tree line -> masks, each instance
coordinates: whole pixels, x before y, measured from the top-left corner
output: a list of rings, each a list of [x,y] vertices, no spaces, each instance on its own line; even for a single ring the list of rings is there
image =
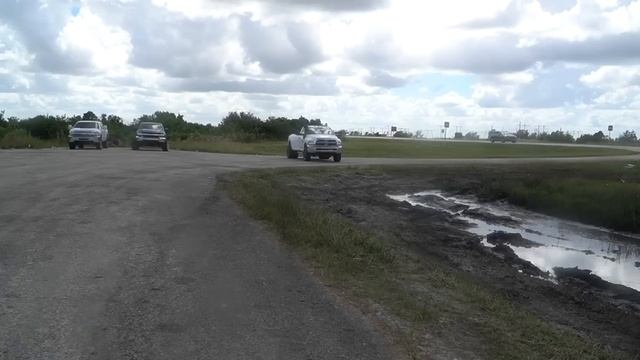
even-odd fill
[[[277,140],[286,140],[289,134],[299,131],[304,125],[323,125],[319,119],[308,119],[302,116],[294,119],[283,117],[270,117],[264,120],[249,112],[230,112],[217,125],[193,123],[186,121],[183,115],[170,112],[158,111],[135,118],[132,122],[127,124],[120,116],[112,114],[102,114],[98,116],[93,111],[88,111],[82,115],[67,116],[39,115],[33,117],[22,119],[15,117],[5,117],[4,111],[0,111],[0,140],[6,137],[20,137],[33,138],[37,140],[64,142],[68,135],[69,128],[78,121],[85,120],[100,121],[108,127],[110,141],[115,145],[127,145],[133,138],[137,127],[140,122],[160,122],[166,128],[169,138],[173,140],[186,140],[190,138],[217,136],[226,137],[236,141]]]
[[[544,132],[538,133],[534,132],[530,133],[526,130],[519,130],[515,135],[520,139],[530,139],[542,141],[561,143],[595,144],[601,144],[613,142],[621,144],[636,145],[640,145],[640,142],[635,131],[626,130],[615,139],[611,139],[601,131],[596,132],[592,134],[583,134],[576,138],[568,132],[564,132],[560,130],[549,132]]]
[[[278,140],[286,140],[289,134],[298,132],[305,125],[322,125],[321,119],[308,119],[302,116],[298,118],[270,117],[264,120],[249,112],[230,112],[216,125],[187,122],[183,115],[164,111],[158,111],[135,118],[131,123],[125,123],[120,116],[113,114],[103,114],[99,116],[90,110],[81,115],[67,116],[39,115],[24,119],[13,117],[6,117],[4,111],[0,111],[0,140],[7,138],[34,139],[44,141],[65,142],[68,134],[69,127],[81,120],[90,120],[99,121],[108,126],[111,142],[115,145],[128,145],[132,139],[139,122],[147,121],[163,123],[171,140],[182,140],[204,138],[214,136],[226,137],[235,141]],[[551,132],[531,133],[526,130],[519,130],[515,135],[521,139],[533,139],[546,142],[593,144],[612,142],[621,144],[640,145],[637,135],[634,131],[627,130],[614,140],[609,138],[601,131],[591,134],[584,134],[577,138],[568,133],[560,130]],[[422,137],[421,131],[414,133],[399,131],[392,136],[399,137]],[[470,132],[464,135],[460,134],[454,138],[479,139],[477,132]],[[386,136],[386,134],[352,132],[348,135]],[[343,137],[347,133],[339,130],[338,135]]]

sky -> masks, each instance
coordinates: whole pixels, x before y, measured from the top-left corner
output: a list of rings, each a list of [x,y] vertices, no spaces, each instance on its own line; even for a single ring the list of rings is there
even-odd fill
[[[436,137],[445,121],[450,122],[452,131],[526,130],[564,130],[578,135],[614,127],[614,134],[629,129],[640,133],[640,1],[606,0],[490,0],[481,1],[355,0],[1,0],[0,5],[0,108],[8,116],[26,117],[39,114],[72,115],[89,111],[120,115],[127,121],[158,110],[182,113],[188,121],[217,124],[229,111],[249,111],[261,117],[276,116],[318,118],[336,129],[383,131],[392,126]]]

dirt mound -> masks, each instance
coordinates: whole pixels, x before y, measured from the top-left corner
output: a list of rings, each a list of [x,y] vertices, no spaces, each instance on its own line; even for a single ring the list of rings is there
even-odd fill
[[[509,244],[513,246],[529,248],[542,246],[542,244],[529,240],[525,238],[519,233],[509,233],[502,231],[496,231],[487,235],[487,241],[491,244],[496,245],[505,244]]]
[[[628,302],[633,303],[633,310],[640,313],[640,292],[628,287],[618,284],[614,284],[604,280],[587,269],[580,269],[576,267],[570,268],[555,267],[553,269],[559,282],[576,286],[582,287],[587,291],[593,292],[610,299],[610,302],[617,305],[625,305],[621,302]]]

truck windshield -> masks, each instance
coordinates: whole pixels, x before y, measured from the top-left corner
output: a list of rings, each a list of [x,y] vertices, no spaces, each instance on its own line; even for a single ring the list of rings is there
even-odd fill
[[[329,135],[333,134],[333,132],[330,128],[326,127],[314,126],[309,126],[307,130],[307,133],[310,134],[325,134]]]
[[[159,130],[163,129],[163,128],[162,124],[156,124],[146,123],[142,123],[139,128],[142,129],[150,129]]]
[[[98,127],[96,122],[77,122],[74,126],[74,128],[96,128]]]

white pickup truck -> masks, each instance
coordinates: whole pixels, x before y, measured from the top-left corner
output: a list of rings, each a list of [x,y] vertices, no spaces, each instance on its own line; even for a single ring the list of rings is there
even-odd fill
[[[296,159],[301,153],[305,161],[309,161],[313,155],[323,159],[328,159],[333,156],[334,162],[340,162],[342,153],[342,142],[328,126],[305,126],[300,130],[299,134],[291,134],[288,139],[287,157],[291,159]]]
[[[85,144],[94,146],[98,149],[107,148],[108,130],[107,126],[102,124],[100,121],[87,121],[83,120],[75,123],[73,127],[69,130],[68,141],[69,149],[74,149],[77,147],[83,148]]]

